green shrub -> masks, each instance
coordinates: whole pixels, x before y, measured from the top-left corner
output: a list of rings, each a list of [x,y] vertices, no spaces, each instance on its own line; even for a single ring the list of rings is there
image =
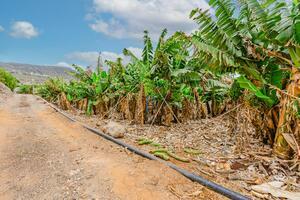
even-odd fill
[[[19,81],[10,73],[5,70],[2,68],[0,68],[0,82],[4,83],[4,84],[12,90],[14,90],[17,86]]]
[[[18,93],[23,94],[33,94],[33,91],[34,85],[30,85],[24,84],[22,85],[20,85],[18,89],[19,89],[18,92]]]
[[[65,91],[66,84],[62,79],[56,78],[50,78],[42,84],[37,86],[36,87],[36,91],[38,95],[49,101],[55,102],[58,98],[59,94],[60,94]]]

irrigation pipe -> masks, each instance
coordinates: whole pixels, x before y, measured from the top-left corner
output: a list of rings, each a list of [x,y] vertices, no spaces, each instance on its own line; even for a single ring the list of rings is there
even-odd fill
[[[250,200],[250,198],[226,188],[218,184],[208,180],[202,177],[179,167],[172,163],[170,163],[158,158],[151,154],[143,151],[139,149],[120,140],[114,138],[95,129],[79,122],[77,123],[79,123],[86,129],[106,139],[127,149],[136,154],[151,160],[154,160],[164,164],[178,172],[189,179],[196,182],[230,199],[235,200]],[[39,98],[41,99],[57,112],[61,114],[68,119],[73,122],[77,122],[76,120],[69,116],[58,108],[44,99],[40,97]]]

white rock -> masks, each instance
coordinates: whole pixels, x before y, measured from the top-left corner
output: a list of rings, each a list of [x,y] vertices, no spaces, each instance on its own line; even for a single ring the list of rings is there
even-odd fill
[[[112,122],[108,122],[102,129],[103,132],[115,138],[123,138],[126,131],[126,130],[125,126],[122,125],[118,123],[114,122],[110,121]]]

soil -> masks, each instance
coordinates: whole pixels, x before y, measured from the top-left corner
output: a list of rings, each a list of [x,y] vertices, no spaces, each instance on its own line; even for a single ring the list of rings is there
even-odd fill
[[[124,149],[101,138],[82,128],[78,123],[70,122],[36,97],[31,95],[10,95],[0,101],[0,199],[87,199],[126,199],[130,200],[163,199],[223,199],[224,197],[218,195],[197,184],[190,181],[173,170],[157,162],[148,160],[131,153]]]

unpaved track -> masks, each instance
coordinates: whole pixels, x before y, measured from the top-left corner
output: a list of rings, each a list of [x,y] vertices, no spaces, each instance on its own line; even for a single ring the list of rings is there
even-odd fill
[[[28,95],[14,95],[0,104],[0,199],[116,199],[140,200],[145,199],[178,199],[178,195],[184,199],[216,199],[215,194],[209,192],[170,169],[155,161],[150,161],[132,154],[117,146],[89,132],[76,123],[71,122],[56,112],[34,96]],[[199,195],[194,197],[188,194]]]

